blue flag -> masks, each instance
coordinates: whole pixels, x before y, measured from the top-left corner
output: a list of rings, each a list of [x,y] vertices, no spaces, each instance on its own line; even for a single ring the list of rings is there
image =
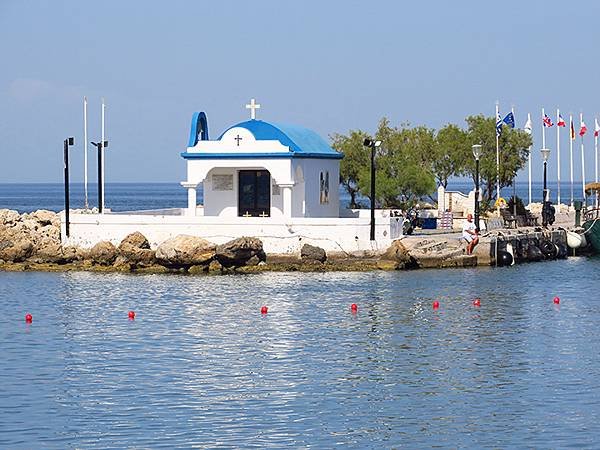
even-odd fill
[[[502,133],[502,120],[498,111],[498,108],[496,108],[496,136],[498,136],[499,137]]]
[[[512,112],[509,112],[504,118],[502,121],[503,122],[509,126],[510,128],[514,128],[515,126],[515,121],[514,116]]]

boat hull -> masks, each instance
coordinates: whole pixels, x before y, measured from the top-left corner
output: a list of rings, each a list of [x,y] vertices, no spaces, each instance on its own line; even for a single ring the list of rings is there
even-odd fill
[[[583,227],[586,231],[585,234],[587,241],[591,244],[594,249],[596,253],[600,253],[600,219],[587,220],[589,221],[584,222]]]

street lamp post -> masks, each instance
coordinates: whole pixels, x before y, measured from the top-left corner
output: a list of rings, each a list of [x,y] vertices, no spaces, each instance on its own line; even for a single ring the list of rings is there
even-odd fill
[[[476,144],[472,146],[472,152],[475,159],[476,166],[475,177],[475,204],[474,210],[475,222],[476,230],[479,231],[480,218],[479,191],[479,168],[480,160],[482,145]]]
[[[546,212],[549,206],[548,203],[547,176],[547,163],[549,156],[550,150],[545,148],[540,150],[543,161],[543,195],[542,206],[543,204],[542,211],[542,225],[547,227],[548,223],[548,215]]]
[[[103,183],[103,176],[104,178],[102,160],[103,156],[103,152],[104,148],[108,147],[108,141],[104,140],[97,143],[93,142],[90,143],[97,148],[98,152],[97,156],[98,160],[98,209],[101,214],[103,211],[104,200]]]
[[[378,140],[373,140],[366,138],[363,143],[364,147],[369,147],[371,150],[371,170],[370,203],[371,210],[370,213],[370,240],[373,241],[375,240],[375,149],[381,145],[382,141]]]
[[[65,205],[65,234],[68,238],[70,234],[70,228],[69,224],[70,220],[69,213],[70,208],[69,189],[69,170],[68,147],[74,145],[74,137],[70,137],[64,140],[63,159],[64,157],[64,183]]]

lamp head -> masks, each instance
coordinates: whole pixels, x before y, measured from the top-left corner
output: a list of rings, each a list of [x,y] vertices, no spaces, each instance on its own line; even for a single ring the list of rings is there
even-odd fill
[[[74,144],[74,137],[69,137],[68,140],[68,144],[69,146],[73,146]]]
[[[363,144],[366,147],[371,147],[373,143],[373,141],[371,139],[367,138],[365,138]]]
[[[476,145],[472,145],[472,152],[476,160],[480,160],[479,159],[481,155],[482,145],[478,144],[474,144]]]
[[[378,141],[375,141],[373,145],[375,146],[373,147],[380,147],[382,143],[382,141],[380,140],[376,140]]]
[[[550,154],[550,149],[541,149],[540,152],[542,156],[543,162],[547,162]]]

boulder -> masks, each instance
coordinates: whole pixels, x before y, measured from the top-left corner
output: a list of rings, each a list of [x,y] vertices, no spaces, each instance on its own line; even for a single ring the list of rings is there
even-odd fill
[[[395,240],[381,257],[382,260],[391,261],[395,262],[397,264],[397,268],[402,269],[407,269],[419,267],[414,258],[411,256],[408,250],[400,240]]]
[[[36,221],[41,227],[49,225],[60,228],[60,218],[59,214],[52,211],[46,210],[38,210],[31,213],[24,215],[24,218],[30,219]]]
[[[323,263],[326,261],[327,257],[325,250],[319,247],[308,244],[304,244],[301,250],[301,260],[308,260],[317,261]]]
[[[10,226],[17,222],[21,220],[19,213],[15,210],[4,209],[0,209],[0,225],[5,225]]]
[[[186,235],[179,235],[165,241],[158,246],[155,256],[158,261],[162,264],[171,267],[189,267],[193,265],[206,265],[215,257],[215,245],[199,237]]]
[[[119,258],[122,258],[126,263],[142,267],[140,266],[146,267],[154,265],[156,260],[154,251],[150,249],[150,245],[146,237],[141,232],[134,232],[125,237],[118,246],[118,250]]]
[[[225,268],[232,267],[241,267],[247,264],[256,255],[256,263],[266,260],[266,255],[263,249],[263,245],[261,239],[250,237],[241,237],[217,246],[215,256],[218,262]]]
[[[136,231],[128,235],[123,239],[119,245],[119,250],[121,250],[121,247],[125,245],[133,246],[133,247],[141,249],[150,249],[150,244],[146,237],[140,232]]]
[[[92,247],[89,251],[87,255],[88,257],[93,263],[101,265],[111,265],[115,261],[117,254],[117,250],[115,246],[111,243],[107,241],[101,241]]]
[[[11,262],[20,262],[28,258],[32,253],[34,249],[34,243],[29,237],[20,235],[22,236],[3,239],[0,235],[0,259]]]

